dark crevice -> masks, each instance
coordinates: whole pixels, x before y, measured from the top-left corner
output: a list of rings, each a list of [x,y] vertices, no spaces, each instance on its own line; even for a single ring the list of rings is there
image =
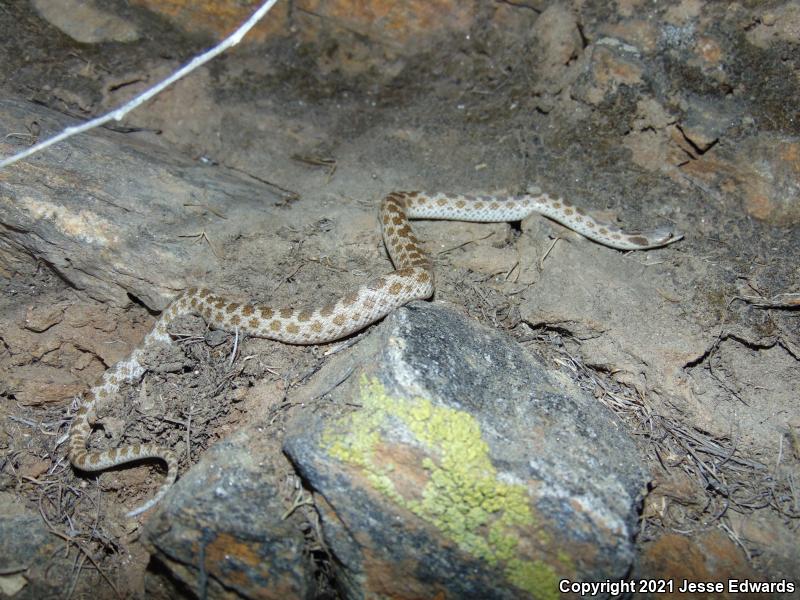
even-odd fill
[[[128,299],[134,304],[139,306],[145,309],[151,316],[156,317],[160,315],[161,311],[154,310],[150,308],[147,304],[138,297],[128,290],[127,295]]]
[[[577,28],[581,39],[582,49],[583,50],[584,50],[588,47],[589,43],[588,39],[585,34],[584,29],[581,23],[577,23]]]
[[[499,3],[508,5],[517,8],[521,9],[530,10],[537,14],[541,14],[542,11],[532,6],[527,5],[514,2],[510,0],[497,0]]]
[[[555,333],[567,339],[579,340],[570,329],[564,326],[548,323],[540,323],[534,324],[528,321],[522,320],[533,332]]]
[[[774,340],[769,343],[761,343],[753,342],[733,333],[720,334],[713,344],[698,357],[684,364],[684,369],[690,369],[701,365],[712,356],[724,341],[732,340],[737,342],[747,348],[755,351],[766,350],[773,347],[777,344],[784,347],[778,340]]]
[[[709,144],[707,148],[703,149],[698,146],[693,140],[689,138],[681,126],[682,125],[677,125],[677,129],[680,131],[683,138],[693,149],[697,156],[700,156],[706,153],[714,147],[719,143],[719,138],[715,139]],[[696,156],[692,156],[692,160],[696,158]]]

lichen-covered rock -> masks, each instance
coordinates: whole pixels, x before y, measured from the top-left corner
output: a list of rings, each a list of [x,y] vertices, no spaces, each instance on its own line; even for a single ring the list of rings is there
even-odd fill
[[[631,564],[639,494],[646,480],[636,455],[636,448],[614,417],[569,384],[557,384],[546,368],[509,338],[472,323],[446,308],[420,303],[396,312],[350,356],[331,363],[319,374],[318,387],[340,380],[343,368],[355,373],[331,395],[359,408],[334,418],[295,424],[283,447],[316,494],[326,540],[339,568],[336,576],[350,598],[369,596],[430,596],[498,598],[558,597],[558,579],[599,579],[621,577]]]

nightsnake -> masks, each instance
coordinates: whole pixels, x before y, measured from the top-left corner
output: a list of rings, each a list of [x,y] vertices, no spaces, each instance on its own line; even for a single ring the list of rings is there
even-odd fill
[[[261,304],[234,302],[208,289],[191,288],[171,303],[158,319],[153,329],[130,357],[107,370],[97,384],[84,394],[69,433],[69,459],[73,466],[83,471],[100,471],[139,459],[156,458],[165,461],[168,471],[163,483],[151,500],[127,514],[134,516],[154,506],[165,494],[177,478],[177,457],[171,450],[152,444],[135,444],[102,451],[88,450],[87,443],[97,416],[98,404],[111,401],[122,383],[139,380],[145,370],[141,363],[145,349],[156,343],[172,343],[166,327],[178,316],[189,313],[200,314],[210,326],[233,332],[238,331],[291,344],[316,344],[337,340],[365,327],[412,300],[430,298],[434,289],[434,275],[432,261],[411,229],[409,219],[439,219],[481,222],[518,221],[533,213],[539,213],[603,245],[624,250],[639,250],[660,247],[681,239],[682,235],[668,227],[637,233],[626,233],[614,225],[600,222],[565,200],[542,194],[527,194],[507,196],[415,192],[393,192],[382,200],[380,211],[383,239],[396,270],[375,278],[331,304],[310,309],[275,308]]]

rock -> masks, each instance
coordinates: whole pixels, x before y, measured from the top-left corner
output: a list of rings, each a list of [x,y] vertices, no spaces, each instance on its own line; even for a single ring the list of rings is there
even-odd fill
[[[373,0],[355,3],[349,0],[298,0],[294,3],[278,2],[266,16],[244,39],[245,44],[260,44],[294,34],[309,50],[306,55],[315,59],[317,72],[325,76],[334,73],[375,77],[388,81],[398,75],[406,65],[404,58],[432,48],[453,33],[466,34],[474,24],[481,4],[475,1],[435,0],[400,3],[384,0]],[[254,6],[231,0],[195,1],[178,0],[167,4],[152,0],[134,0],[134,3],[170,20],[188,34],[204,33],[220,39],[244,22],[255,10]]]
[[[789,227],[800,223],[800,189],[797,184],[800,179],[800,141],[795,137],[764,133],[749,136],[732,143],[717,145],[711,150],[682,166],[682,171],[689,179],[723,197],[732,197],[741,202],[745,211],[751,216],[772,225]]]
[[[128,20],[122,17],[103,10],[91,0],[33,0],[33,5],[41,16],[52,25],[78,42],[89,44],[107,42],[133,42],[139,39],[140,35],[136,27]]]
[[[239,432],[208,450],[199,462],[178,481],[159,510],[146,524],[144,541],[147,549],[179,581],[199,597],[226,598],[233,590],[237,597],[285,600],[292,598],[310,598],[314,585],[312,565],[306,553],[303,534],[295,518],[283,519],[288,510],[281,493],[283,477],[291,470],[281,456],[278,445],[260,425]]]
[[[629,384],[675,396],[686,396],[685,365],[703,355],[716,336],[715,324],[711,316],[695,314],[696,321],[683,320],[681,328],[674,325],[693,300],[684,294],[682,285],[672,268],[647,267],[616,252],[603,250],[601,257],[581,239],[558,242],[549,254],[536,285],[521,294],[520,317],[533,326],[556,326],[567,330],[580,341],[582,355],[591,357],[591,364],[597,365]]]
[[[690,58],[686,63],[691,66],[697,66],[715,76],[719,77],[721,81],[725,79],[725,74],[723,70],[719,69],[720,64],[727,64],[728,58],[725,54],[722,44],[716,38],[709,36],[698,36],[693,49],[694,58]]]
[[[535,22],[531,33],[536,41],[535,45],[532,51],[535,61],[535,69],[542,82],[536,87],[551,93],[557,93],[563,84],[564,72],[566,65],[578,58],[583,53],[583,44],[576,16],[572,11],[560,4],[553,4],[543,11]]]
[[[51,305],[43,307],[29,307],[26,312],[24,327],[31,331],[39,333],[43,332],[61,321],[65,309],[65,305],[58,305],[54,306]]]
[[[637,457],[636,447],[613,416],[578,390],[557,382],[543,364],[503,335],[470,322],[447,308],[418,302],[395,312],[352,352],[329,363],[315,378],[310,398],[329,392],[334,404],[358,407],[341,415],[293,423],[283,448],[315,495],[335,577],[347,598],[382,596],[405,597],[556,598],[559,578],[600,579],[622,577],[631,564],[640,491],[647,479]],[[353,374],[341,385],[343,372]]]
[[[415,44],[430,38],[439,38],[443,31],[467,31],[473,22],[477,5],[474,1],[434,0],[403,3],[381,0],[354,3],[349,0],[298,0],[291,11],[284,2],[279,2],[246,38],[246,43],[262,42],[270,38],[289,35],[291,31],[300,32],[306,41],[324,42],[332,29],[338,29],[340,34],[351,32],[367,38],[374,44],[398,49],[410,43],[408,50],[419,49]],[[152,0],[134,0],[134,3],[169,19],[188,33],[209,33],[220,39],[248,18],[255,10],[254,5],[244,5],[237,1],[201,0],[179,0],[167,4]]]
[[[490,23],[494,35],[499,47],[507,47],[509,40],[524,40],[528,39],[544,6],[538,8],[521,2],[512,3],[495,3],[492,7],[493,12]],[[543,0],[535,0],[539,4],[544,4]]]
[[[668,7],[664,14],[664,21],[673,25],[679,26],[687,24],[696,19],[700,15],[704,5],[703,0],[683,0]]]
[[[604,37],[618,39],[635,47],[648,54],[655,52],[657,49],[660,36],[660,32],[658,26],[651,21],[639,18],[625,19],[616,23],[605,23],[600,27],[599,32]]]
[[[225,331],[219,330],[214,330],[207,332],[204,338],[207,345],[213,348],[219,346],[227,341],[228,335]]]
[[[645,71],[645,66],[641,59],[638,49],[615,38],[605,37],[587,47],[580,63],[581,74],[573,86],[573,96],[595,107],[615,94],[621,85],[636,86],[643,82],[642,77]]]
[[[734,423],[742,429],[737,441],[742,446],[747,445],[753,447],[772,445],[777,446],[789,428],[788,416],[800,414],[800,399],[793,388],[795,384],[793,376],[797,368],[797,358],[793,356],[780,344],[755,350],[738,339],[719,340],[712,361],[687,368],[686,373],[693,397],[702,398],[703,411],[698,412],[696,421],[700,428],[722,438]],[[737,373],[736,383],[720,373]],[[762,402],[765,396],[770,398],[769,405]]]
[[[678,120],[657,100],[649,96],[643,96],[637,103],[637,109],[633,122],[632,130],[625,135],[623,143],[631,152],[631,157],[634,163],[648,170],[669,172],[673,170],[675,165],[683,163],[687,160],[687,152],[671,141],[665,130]]]
[[[31,310],[23,305],[15,308],[16,317],[2,333],[2,341],[9,360],[14,367],[3,379],[4,387],[23,405],[38,405],[72,398],[81,393],[111,364],[125,358],[141,340],[149,324],[119,318],[119,312],[86,305],[74,304],[59,299],[38,310]]]
[[[797,543],[797,532],[786,527],[781,515],[764,511],[759,511],[748,514],[733,512],[729,515],[730,528],[746,548],[757,550],[759,557],[758,563],[764,573],[769,574],[769,580],[789,579],[797,584],[797,574],[800,567],[800,547]],[[797,477],[797,467],[793,465],[792,479]]]
[[[660,171],[666,173],[673,173],[676,166],[687,162],[689,156],[683,146],[676,144],[671,133],[675,126],[670,126],[665,132],[646,128],[639,131],[633,131],[627,134],[623,141],[624,146],[631,151],[631,158],[634,163],[645,169],[652,171]],[[685,139],[681,136],[681,140],[685,145]]]
[[[522,8],[526,8],[540,13],[544,11],[548,6],[547,0],[516,0],[512,3],[507,3],[510,5],[516,7]]]
[[[335,73],[348,77],[359,76],[379,77],[383,81],[389,81],[399,75],[407,65],[406,58],[431,49],[456,33],[463,35],[469,32],[476,16],[478,3],[473,1],[435,0],[400,3],[386,0],[374,0],[354,3],[349,0],[301,0],[295,12],[294,24],[302,40],[320,49],[316,61],[320,73],[324,75]]]
[[[767,48],[774,44],[785,43],[797,45],[800,41],[800,1],[794,0],[772,9],[766,9],[759,20],[755,22],[753,27],[747,29],[746,37],[748,42],[760,48]]]
[[[85,391],[87,384],[63,369],[40,364],[32,364],[16,368],[13,373],[8,375],[4,378],[3,387],[7,387],[7,392],[13,394],[15,399],[23,405],[37,405],[60,402],[68,398],[72,398]]]
[[[711,530],[700,535],[694,540],[681,535],[669,533],[646,545],[635,578],[672,581],[675,586],[679,586],[684,580],[691,582],[725,582],[726,590],[728,580],[759,580],[743,552],[721,530]],[[728,593],[727,591],[720,594],[689,594],[688,597],[750,598],[747,594]],[[661,594],[652,594],[651,597],[656,598]]]
[[[635,163],[651,171],[660,171],[678,177],[675,167],[682,167],[707,152],[721,139],[727,139],[734,130],[742,127],[746,120],[743,114],[744,108],[741,102],[735,99],[713,102],[699,96],[688,94],[681,101],[683,115],[679,118],[666,113],[661,105],[651,98],[637,101],[637,114],[633,124],[633,131],[627,133],[623,143],[632,151],[632,158]]]
[[[328,21],[323,30],[333,25],[366,36],[378,44],[399,47],[415,42],[420,43],[427,38],[440,36],[443,31],[468,31],[476,12],[476,5],[475,1],[441,0],[415,1],[404,3],[398,3],[391,0],[374,0],[354,3],[350,0],[299,0],[300,11],[313,15],[317,21]],[[413,44],[407,49],[411,51],[419,51],[418,45]],[[317,36],[321,32],[318,24],[313,30]]]
[[[186,277],[198,277],[209,271],[208,256],[191,247],[192,239],[221,241],[241,235],[243,221],[260,221],[267,233],[286,222],[280,214],[271,214],[264,197],[270,198],[270,189],[229,171],[201,165],[160,148],[117,133],[98,129],[63,142],[56,147],[1,171],[0,182],[0,239],[46,262],[65,282],[97,299],[122,306],[130,304],[129,293],[153,310],[163,310],[178,290],[188,287]],[[1,100],[0,115],[9,131],[24,131],[27,122],[40,122],[44,137],[67,126],[67,118],[48,109],[14,100]],[[19,149],[0,139],[0,155],[7,156]],[[215,205],[227,207],[221,219]],[[213,258],[214,246],[206,249]]]
[[[245,4],[232,0],[173,0],[168,3],[158,0],[131,0],[130,4],[144,8],[170,21],[188,33],[209,35],[218,40],[229,34],[244,22],[258,8],[254,2]],[[268,38],[278,36],[285,36],[290,33],[289,12],[289,2],[277,2],[269,12],[248,34],[244,39],[244,43],[262,42]]]
[[[5,492],[0,492],[0,595],[18,600],[63,597],[66,588],[71,580],[74,558],[63,553],[64,543],[62,539],[51,534],[39,514],[28,510],[21,504],[18,496]]]
[[[685,116],[678,125],[684,136],[701,152],[705,152],[731,129],[740,124],[741,120],[742,107],[730,102],[711,101],[698,97],[689,97]]]

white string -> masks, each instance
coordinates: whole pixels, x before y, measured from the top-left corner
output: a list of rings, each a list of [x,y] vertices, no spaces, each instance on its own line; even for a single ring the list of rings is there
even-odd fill
[[[173,74],[134,98],[123,106],[111,112],[79,125],[68,127],[58,134],[25,150],[0,161],[0,169],[15,163],[35,153],[72,136],[100,126],[112,120],[120,121],[128,113],[195,69],[209,61],[229,48],[238,44],[246,34],[274,5],[279,0],[266,0],[256,12],[234,32],[217,45],[197,57]]]

